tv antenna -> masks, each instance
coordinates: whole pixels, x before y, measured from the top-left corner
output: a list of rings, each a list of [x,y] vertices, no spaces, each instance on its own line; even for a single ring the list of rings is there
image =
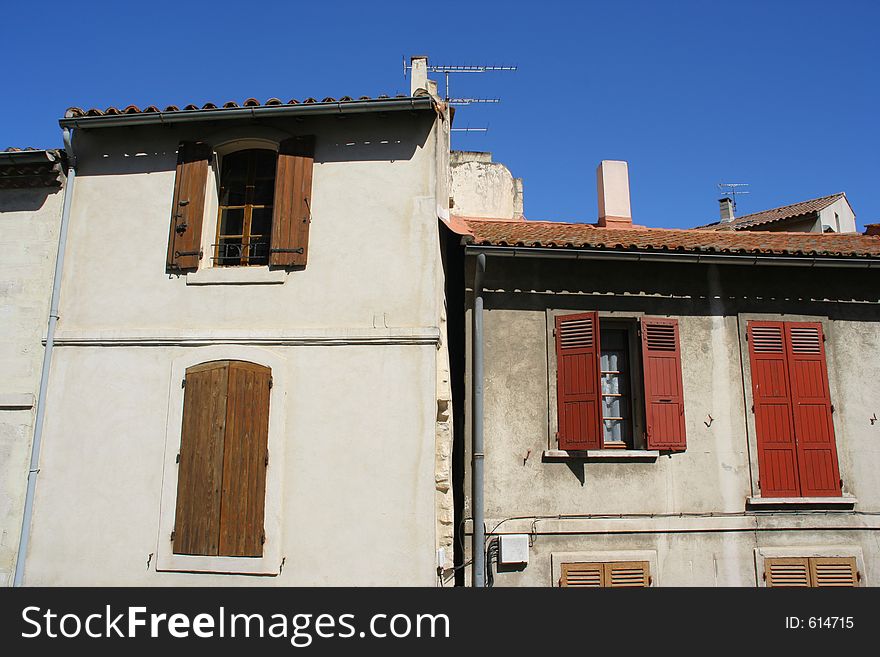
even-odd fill
[[[741,188],[749,187],[749,183],[718,183],[717,187],[724,197],[725,196],[731,198],[734,211],[736,210],[736,199],[737,195],[746,195],[751,192]]]
[[[450,74],[469,73],[480,73],[504,71],[513,72],[517,71],[517,66],[479,65],[428,65],[426,71],[436,73],[443,73],[445,81],[445,101],[451,105],[490,104],[495,104],[501,101],[497,98],[455,98],[450,96],[450,89],[449,80]],[[403,61],[403,67],[404,77],[406,78],[408,71],[412,68],[404,56]]]

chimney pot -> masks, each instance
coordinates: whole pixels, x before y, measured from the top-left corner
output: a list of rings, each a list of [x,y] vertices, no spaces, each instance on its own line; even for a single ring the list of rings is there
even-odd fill
[[[735,217],[734,214],[734,208],[732,199],[727,197],[719,199],[720,209],[720,219],[721,223],[729,223],[733,221]]]
[[[598,226],[612,228],[632,228],[632,221],[629,190],[628,165],[626,161],[603,160],[597,168],[597,186],[599,211]]]

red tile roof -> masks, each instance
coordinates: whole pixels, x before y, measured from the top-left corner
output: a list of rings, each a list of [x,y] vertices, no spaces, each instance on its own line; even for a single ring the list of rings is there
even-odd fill
[[[66,110],[64,118],[97,117],[95,116],[177,112],[197,110],[216,109],[249,108],[307,104],[354,102],[376,100],[386,100],[392,98],[386,94],[375,97],[363,96],[356,98],[345,96],[338,98],[326,97],[321,100],[309,97],[301,101],[296,99],[290,99],[286,103],[278,98],[271,98],[262,103],[254,98],[248,98],[240,105],[234,101],[228,101],[219,105],[209,102],[202,105],[189,104],[181,108],[172,104],[162,109],[155,105],[149,105],[142,109],[135,105],[129,105],[123,108],[112,106],[105,109],[92,108],[87,110],[77,107],[71,107]],[[408,98],[409,96],[398,94],[393,98]]]
[[[799,218],[811,213],[820,211],[846,195],[842,192],[836,194],[809,200],[737,217],[733,221],[725,223],[715,222],[697,227],[708,230],[746,230],[752,227],[789,219]]]
[[[590,224],[550,222],[544,221],[506,222],[487,220],[464,219],[471,235],[464,238],[468,243],[478,245],[536,247],[565,249],[582,248],[624,251],[641,251],[751,255],[785,255],[839,257],[880,257],[880,237],[856,234],[836,234],[751,231],[714,231],[691,229],[636,228],[630,229],[601,228]]]

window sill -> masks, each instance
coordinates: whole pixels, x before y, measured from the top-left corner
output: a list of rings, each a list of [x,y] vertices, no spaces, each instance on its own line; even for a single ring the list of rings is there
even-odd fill
[[[746,508],[761,510],[795,510],[807,508],[814,509],[833,509],[852,510],[859,501],[854,497],[848,496],[844,497],[806,497],[772,498],[752,497],[746,498]]]
[[[275,270],[264,267],[219,267],[207,268],[186,274],[186,285],[252,285],[281,284],[285,282],[288,272],[284,270]]]
[[[543,450],[543,461],[556,461],[577,460],[619,462],[655,462],[661,453],[657,450],[633,450],[606,449],[602,450]]]
[[[0,395],[0,410],[28,410],[34,407],[35,403],[35,396],[31,393],[5,393]]]

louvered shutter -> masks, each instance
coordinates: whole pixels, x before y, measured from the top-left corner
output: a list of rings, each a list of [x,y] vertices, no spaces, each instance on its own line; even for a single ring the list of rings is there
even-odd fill
[[[558,443],[561,450],[576,450],[599,449],[602,444],[599,379],[599,329],[598,312],[589,312],[578,314],[557,316],[555,322],[557,366],[557,389]]]
[[[218,555],[219,546],[221,497],[224,463],[224,443],[227,408],[226,397],[228,370],[227,361],[218,361],[189,368],[186,373],[181,444],[178,460],[178,483],[173,548],[174,553],[192,555]]]
[[[647,441],[648,449],[679,451],[686,450],[686,437],[680,345],[677,319],[641,318],[642,355],[643,359]]]
[[[840,496],[841,490],[833,423],[822,327],[820,323],[786,322],[785,331],[793,417],[793,424],[796,443],[801,495],[806,497],[817,496]]]
[[[605,586],[615,588],[630,587],[628,588],[644,587],[648,587],[650,583],[649,565],[648,562],[613,562],[605,564]]]
[[[268,426],[271,373],[269,368],[240,361],[215,361],[188,368],[186,374],[173,548],[174,553],[189,555],[258,557],[262,555],[266,471],[268,461]]]
[[[760,490],[763,497],[795,497],[800,495],[800,488],[788,369],[785,341],[785,328],[783,322],[762,322],[754,321],[748,323],[748,337],[758,455]]]
[[[810,560],[810,579],[813,587],[858,587],[858,573],[856,567],[856,559],[852,557],[814,557]]]
[[[262,546],[266,471],[268,459],[268,432],[270,377],[270,368],[233,360],[229,365],[222,496],[223,502],[220,517],[219,554],[226,556],[258,557],[262,555]]]
[[[270,253],[270,266],[305,266],[307,261],[309,232],[309,226],[311,219],[311,195],[315,137],[311,135],[287,139],[280,144],[277,162]]]
[[[166,266],[169,270],[197,269],[202,255],[201,248],[202,223],[204,212],[209,162],[212,156],[212,149],[202,142],[182,142],[178,148],[178,157],[171,214],[170,231]]]
[[[811,587],[809,558],[773,558],[765,560],[765,579],[767,587]]]
[[[562,563],[562,575],[560,581],[560,587],[583,588],[599,588],[603,586],[604,580],[604,564],[600,563]]]

